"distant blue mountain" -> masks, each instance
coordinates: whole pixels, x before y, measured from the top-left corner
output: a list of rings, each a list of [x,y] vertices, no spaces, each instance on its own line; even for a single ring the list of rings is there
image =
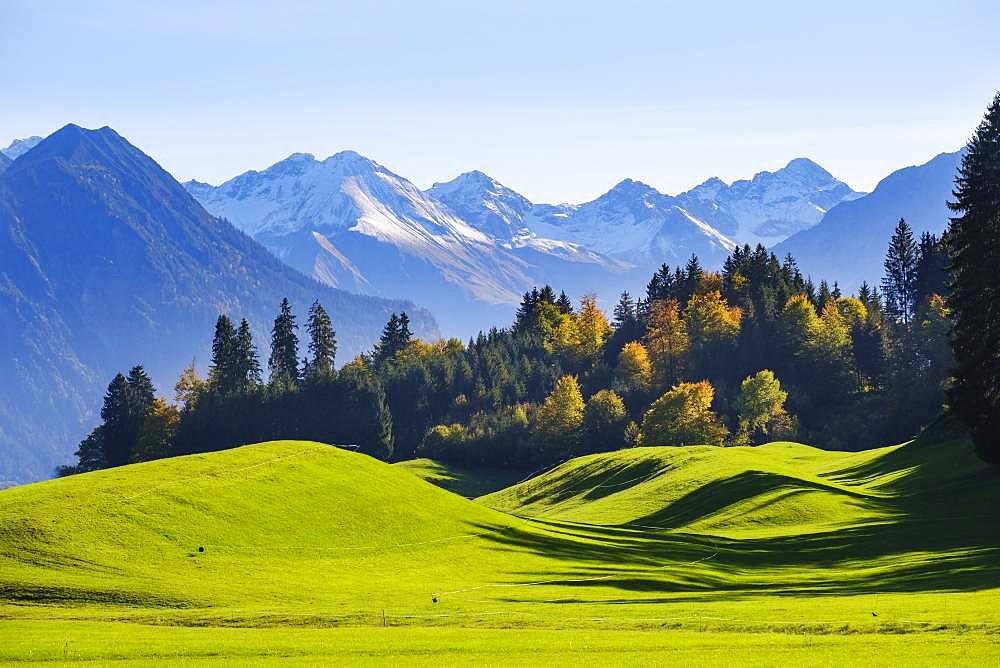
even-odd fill
[[[883,262],[891,234],[899,219],[905,217],[917,237],[925,231],[939,235],[947,228],[950,213],[945,203],[951,198],[954,181],[963,153],[959,152],[941,154],[924,164],[895,171],[880,182],[872,193],[854,200],[841,203],[831,209],[816,226],[793,235],[772,249],[780,258],[789,253],[795,257],[803,273],[810,276],[817,282],[821,279],[836,280],[845,292],[854,292],[863,280],[878,286],[883,272]]]
[[[408,302],[356,295],[321,284],[291,269],[229,223],[207,213],[165,170],[111,129],[88,130],[69,124],[15,160],[0,176],[0,374],[0,483],[49,477],[57,464],[69,462],[75,445],[93,424],[103,391],[112,374],[142,361],[168,396],[179,371],[195,356],[203,373],[207,365],[213,324],[220,311],[251,322],[262,359],[266,359],[269,327],[282,297],[288,297],[302,320],[311,301],[318,299],[331,314],[337,334],[340,360],[348,359],[373,344],[391,311],[407,310],[419,335],[432,338],[438,333],[432,316]]]

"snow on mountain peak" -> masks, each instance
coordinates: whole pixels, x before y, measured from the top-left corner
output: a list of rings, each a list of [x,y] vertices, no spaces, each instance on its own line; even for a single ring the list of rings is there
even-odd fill
[[[43,137],[37,136],[20,139],[14,139],[7,148],[0,151],[11,160],[15,160],[22,155],[43,141]]]
[[[789,161],[786,166],[774,171],[761,171],[748,180],[738,180],[727,186],[722,180],[714,177],[677,197],[686,210],[739,243],[773,245],[795,233],[818,224],[824,213],[838,203],[861,196],[812,160],[800,157]]]

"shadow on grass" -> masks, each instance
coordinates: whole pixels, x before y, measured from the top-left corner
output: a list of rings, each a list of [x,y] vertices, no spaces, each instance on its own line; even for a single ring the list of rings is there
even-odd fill
[[[1000,475],[971,456],[968,440],[932,442],[920,439],[861,466],[834,472],[828,477],[855,483],[888,475],[879,498],[835,486],[751,470],[707,485],[630,525],[607,526],[536,520],[524,528],[478,525],[498,549],[532,553],[567,563],[559,572],[520,574],[535,580],[567,580],[563,585],[576,588],[609,587],[631,592],[699,592],[697,600],[730,599],[764,593],[776,595],[838,595],[885,592],[942,592],[975,591],[1000,586],[1000,528],[995,509],[1000,507]],[[739,538],[684,533],[676,529],[763,493],[783,490],[793,494],[813,490],[843,495],[880,513],[884,520],[806,534]],[[663,602],[691,600],[682,596],[665,596]]]

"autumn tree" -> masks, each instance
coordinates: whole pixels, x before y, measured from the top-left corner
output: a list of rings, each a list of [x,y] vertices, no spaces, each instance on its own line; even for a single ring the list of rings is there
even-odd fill
[[[639,436],[641,445],[695,445],[699,444],[722,445],[728,436],[728,431],[711,408],[714,395],[714,388],[708,380],[695,383],[680,383],[657,399],[644,415]]]
[[[576,449],[581,439],[585,405],[576,376],[565,375],[558,379],[552,391],[539,408],[533,430],[532,437],[542,457],[551,460],[568,455]]]
[[[620,382],[631,391],[645,392],[649,390],[652,379],[652,368],[648,353],[645,347],[638,340],[626,343],[618,357],[618,363],[616,369],[616,374]]]
[[[688,329],[681,318],[679,302],[675,299],[652,301],[648,319],[646,340],[653,372],[653,383],[657,388],[667,387],[678,381],[681,375],[689,345]]]

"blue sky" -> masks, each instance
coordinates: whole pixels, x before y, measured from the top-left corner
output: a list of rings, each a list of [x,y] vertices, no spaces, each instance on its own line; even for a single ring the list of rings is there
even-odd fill
[[[891,170],[962,146],[1000,83],[1000,3],[992,2],[589,2],[296,2],[44,2],[0,0],[0,141],[51,131],[70,121],[89,127],[113,126],[180,179],[196,178],[216,183],[248,169],[261,169],[297,150],[324,156],[350,147],[424,186],[471,169],[483,170],[536,201],[583,201],[597,196],[626,176],[641,180],[672,194],[716,174],[728,181],[779,167],[796,156],[809,156],[856,188],[867,190]]]

